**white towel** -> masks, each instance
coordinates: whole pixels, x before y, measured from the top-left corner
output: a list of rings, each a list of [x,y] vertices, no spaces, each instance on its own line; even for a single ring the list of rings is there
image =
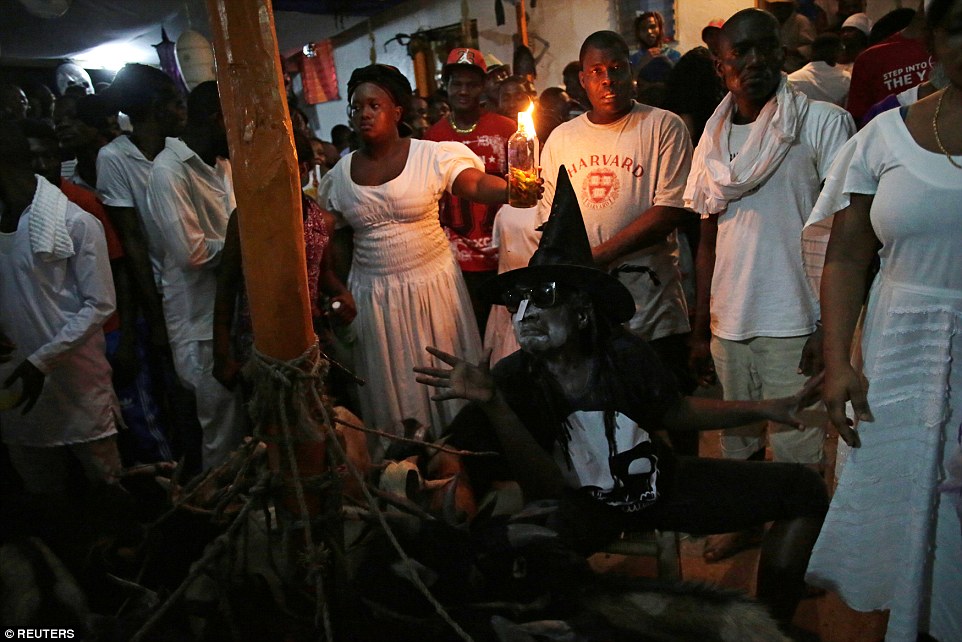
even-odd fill
[[[68,258],[76,254],[66,226],[66,210],[69,202],[66,196],[56,187],[51,184],[43,177],[36,176],[38,186],[30,207],[29,230],[31,250],[45,262],[49,262]]]
[[[787,76],[783,75],[774,96],[762,109],[755,121],[750,134],[736,157],[732,161],[728,144],[735,105],[732,93],[725,97],[705,125],[704,132],[695,151],[691,172],[684,196],[685,206],[700,214],[713,214],[723,211],[730,201],[737,199],[766,180],[778,167],[797,137],[808,108],[808,99],[785,80]]]

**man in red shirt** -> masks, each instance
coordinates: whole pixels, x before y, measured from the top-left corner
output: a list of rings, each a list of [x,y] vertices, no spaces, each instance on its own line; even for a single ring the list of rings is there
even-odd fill
[[[464,144],[480,157],[488,174],[504,177],[507,171],[507,139],[518,129],[515,121],[495,113],[482,111],[481,102],[487,69],[481,51],[469,48],[457,48],[451,51],[442,72],[442,80],[446,87],[451,110],[449,115],[425,131],[424,139],[434,141],[456,141]],[[500,206],[479,204],[445,194],[440,205],[440,221],[450,241],[467,285],[482,337],[490,307],[484,304],[477,295],[479,285],[497,273],[497,250],[490,246],[494,219]]]
[[[908,27],[864,51],[856,58],[852,71],[852,78],[846,108],[859,126],[866,113],[873,105],[891,94],[896,94],[911,88],[926,80],[932,64],[931,56],[926,45],[924,31],[924,15],[921,7]]]

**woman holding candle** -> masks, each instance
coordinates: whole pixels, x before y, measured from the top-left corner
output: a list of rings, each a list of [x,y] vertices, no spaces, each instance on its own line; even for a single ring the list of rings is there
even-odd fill
[[[462,402],[431,402],[429,391],[416,383],[409,372],[420,359],[425,345],[437,345],[446,352],[480,356],[481,343],[465,285],[445,235],[438,223],[438,201],[445,190],[465,199],[485,203],[505,203],[508,184],[501,178],[484,173],[483,163],[464,144],[400,138],[398,130],[412,92],[408,81],[397,69],[384,65],[372,65],[355,70],[348,83],[351,120],[362,142],[359,150],[350,154],[324,177],[320,189],[319,202],[339,218],[339,226],[353,229],[354,248],[348,286],[355,299],[358,313],[355,322],[358,338],[356,358],[357,375],[367,382],[360,390],[362,413],[369,426],[399,434],[401,419],[411,418],[439,429],[454,417]]]

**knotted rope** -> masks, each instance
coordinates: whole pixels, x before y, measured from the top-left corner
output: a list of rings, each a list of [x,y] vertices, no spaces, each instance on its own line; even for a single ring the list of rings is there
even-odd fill
[[[277,424],[281,430],[281,445],[286,456],[300,516],[300,523],[293,526],[303,526],[308,579],[313,581],[317,606],[315,626],[319,618],[322,622],[327,641],[334,640],[327,601],[325,597],[323,575],[323,557],[314,540],[311,526],[312,522],[304,491],[305,480],[315,484],[322,481],[316,477],[306,480],[301,476],[294,447],[295,435],[299,442],[323,440],[331,435],[326,401],[319,391],[327,374],[328,364],[321,358],[317,341],[301,355],[292,361],[281,361],[260,353],[255,346],[249,367],[253,373],[254,391],[249,411],[256,427]],[[321,415],[327,424],[322,426],[313,411],[320,407]],[[266,441],[275,441],[271,435],[255,434],[256,438]],[[336,443],[336,438],[328,440]]]
[[[440,616],[463,641],[473,642],[471,636],[459,626],[414,571],[415,565],[397,539],[377,501],[368,488],[364,476],[350,460],[338,439],[334,427],[335,420],[353,429],[370,430],[332,418],[334,413],[322,391],[322,382],[327,373],[328,366],[316,343],[297,359],[285,362],[266,356],[254,349],[251,367],[254,371],[255,391],[250,410],[256,426],[265,425],[274,420],[280,425],[302,521],[310,524],[304,492],[303,481],[299,474],[292,437],[292,429],[300,427],[302,436],[313,440],[323,435],[352,476],[357,479],[371,511],[377,518],[389,541],[401,559],[409,579]],[[332,640],[328,608],[324,599],[321,574],[318,567],[310,569],[315,577],[319,606],[328,640]],[[305,531],[307,556],[317,564],[317,551],[309,527]],[[317,421],[314,411],[320,414],[321,422]]]

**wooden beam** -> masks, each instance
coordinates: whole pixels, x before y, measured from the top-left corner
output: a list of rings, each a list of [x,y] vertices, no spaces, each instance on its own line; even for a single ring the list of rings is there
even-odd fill
[[[270,0],[207,0],[215,54],[217,79],[230,148],[246,284],[256,345],[259,351],[275,359],[290,360],[302,355],[314,342],[308,293],[299,177]]]

